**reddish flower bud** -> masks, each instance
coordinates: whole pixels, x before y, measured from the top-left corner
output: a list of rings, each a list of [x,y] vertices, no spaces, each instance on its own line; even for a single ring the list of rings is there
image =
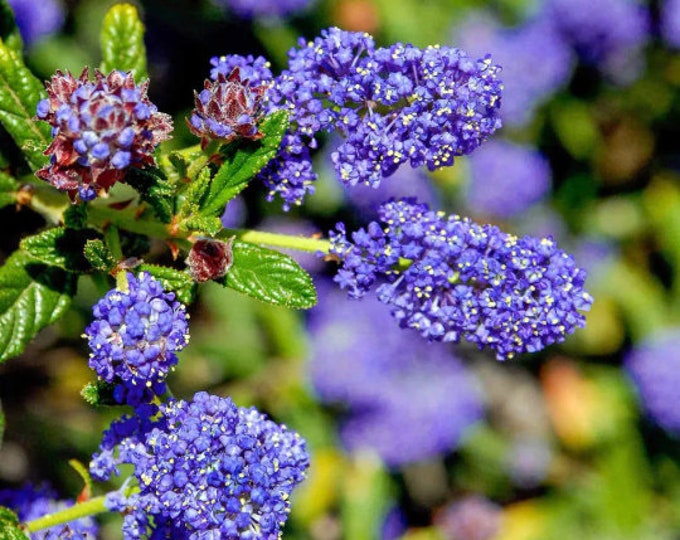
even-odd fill
[[[202,282],[223,277],[227,273],[233,262],[233,256],[232,247],[234,239],[232,236],[227,242],[211,239],[200,239],[194,243],[185,262],[188,266],[189,272],[195,281]]]

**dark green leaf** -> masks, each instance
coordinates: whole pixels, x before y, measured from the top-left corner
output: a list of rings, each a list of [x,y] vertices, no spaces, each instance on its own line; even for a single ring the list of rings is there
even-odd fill
[[[0,362],[22,353],[26,345],[42,328],[57,321],[67,309],[75,292],[77,276],[58,268],[41,264],[24,252],[18,251],[11,255],[0,269]]]
[[[216,217],[209,217],[196,214],[183,219],[180,223],[180,229],[187,231],[193,231],[207,234],[209,236],[213,237],[223,228],[220,218]]]
[[[7,508],[0,506],[0,540],[29,540],[29,538],[19,527],[19,520],[15,513]]]
[[[159,218],[165,223],[170,223],[173,215],[174,207],[174,198],[175,190],[172,184],[166,181],[161,170],[151,167],[143,169],[130,168],[124,180],[139,192],[142,199],[148,203],[153,209]]]
[[[106,74],[115,69],[126,72],[132,71],[135,79],[138,83],[147,77],[146,68],[146,51],[143,39],[144,35],[144,26],[139,19],[137,9],[129,4],[117,4],[110,9],[104,19],[100,38],[102,51],[102,58],[101,71]]]
[[[87,223],[87,205],[83,204],[73,204],[68,206],[63,215],[64,224],[69,228],[76,229],[82,229],[86,227]]]
[[[316,292],[311,277],[290,257],[282,253],[245,242],[235,241],[233,247],[234,263],[226,276],[218,281],[226,286],[267,303],[284,306],[290,308],[300,308],[305,309],[313,307],[317,302]]]
[[[96,239],[86,241],[83,252],[84,256],[92,267],[97,270],[104,272],[109,272],[116,266],[117,262],[115,258],[109,249],[102,240]]]
[[[16,203],[16,192],[19,188],[19,183],[10,175],[0,170],[0,208],[6,206]]]
[[[154,277],[159,280],[165,289],[175,292],[178,300],[185,304],[189,304],[193,301],[196,289],[196,284],[188,273],[168,267],[148,264],[143,264],[138,268],[142,271],[147,271]]]
[[[248,182],[277,154],[284,134],[288,125],[287,114],[283,111],[279,111],[265,118],[258,127],[265,135],[260,141],[241,141],[233,143],[227,146],[224,152],[225,161],[214,177],[201,203],[201,212],[205,215],[220,215],[229,201],[247,186]]]
[[[19,52],[23,51],[23,42],[16,23],[13,11],[7,0],[0,0],[0,39],[9,47]]]
[[[38,261],[51,266],[55,266],[70,272],[83,273],[91,270],[90,264],[84,255],[84,250],[88,240],[93,240],[102,236],[90,229],[77,230],[60,227],[55,227],[21,240],[20,248]]]
[[[42,153],[50,143],[50,126],[46,123],[33,120],[38,102],[46,95],[42,84],[24,64],[19,53],[0,41],[0,121],[19,147],[23,150],[27,160],[34,169],[38,169],[46,163],[47,159]]]

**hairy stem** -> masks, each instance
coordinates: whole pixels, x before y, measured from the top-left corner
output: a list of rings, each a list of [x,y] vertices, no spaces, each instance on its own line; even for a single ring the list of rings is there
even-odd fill
[[[100,496],[64,509],[27,522],[26,526],[29,533],[49,528],[54,526],[63,524],[85,517],[91,516],[109,511],[105,505],[105,496]]]

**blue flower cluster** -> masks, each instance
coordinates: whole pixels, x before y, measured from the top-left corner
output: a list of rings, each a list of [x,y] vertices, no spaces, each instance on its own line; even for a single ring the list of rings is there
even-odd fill
[[[27,522],[64,509],[74,505],[73,501],[67,500],[57,500],[57,495],[53,490],[45,486],[39,488],[27,483],[20,489],[15,490],[9,489],[0,490],[0,505],[9,508],[14,511],[22,522]],[[86,517],[61,525],[35,532],[30,535],[31,540],[96,540],[98,532],[98,526],[91,517]]]
[[[341,133],[344,141],[332,156],[337,175],[347,185],[363,184],[378,187],[383,177],[391,176],[404,162],[416,167],[425,165],[431,170],[452,165],[455,157],[470,153],[500,127],[498,115],[502,85],[498,79],[499,67],[491,63],[490,56],[476,61],[459,49],[435,46],[423,49],[399,43],[387,48],[376,48],[372,37],[365,33],[344,31],[330,27],[311,43],[300,40],[298,47],[289,51],[289,67],[276,77],[268,92],[269,110],[287,110],[292,122],[278,155],[260,175],[268,188],[270,200],[277,194],[283,198],[285,208],[300,204],[305,194],[312,191],[316,175],[312,170],[309,151],[317,146],[316,135],[321,131]],[[241,57],[227,56],[213,61],[213,76],[248,62]],[[264,79],[269,71],[265,63],[257,60],[266,69],[256,79]],[[251,71],[258,69],[251,63]]]
[[[19,29],[22,37],[26,44],[30,45],[45,37],[58,31],[64,23],[64,11],[62,6],[58,0],[7,0],[14,13],[17,26]]]
[[[134,405],[149,401],[149,398],[164,392],[164,381],[170,370],[178,361],[176,353],[184,348],[188,342],[188,316],[183,305],[175,300],[174,293],[165,292],[161,284],[148,273],[143,272],[137,277],[127,273],[127,290],[112,289],[93,308],[94,321],[86,328],[85,337],[91,350],[89,365],[101,379],[116,386],[115,396],[119,402]]]
[[[625,367],[631,376],[641,398],[642,404],[648,415],[665,430],[675,434],[680,434],[680,408],[678,408],[678,387],[680,380],[680,332],[677,328],[653,337],[638,345],[628,354],[625,360]]]
[[[90,82],[87,67],[78,78],[58,71],[46,85],[48,97],[37,104],[37,118],[48,122],[52,127],[53,141],[44,153],[50,156],[50,164],[36,172],[36,176],[50,183],[58,189],[67,191],[72,199],[91,200],[123,179],[127,168],[155,165],[153,154],[156,146],[168,138],[172,128],[171,117],[157,110],[147,97],[148,81],[139,86],[135,83],[132,73],[112,72],[107,76],[95,70],[95,80]]]
[[[314,388],[323,402],[342,405],[348,409],[340,428],[340,437],[347,450],[370,449],[378,453],[388,466],[395,467],[448,453],[458,446],[467,430],[482,417],[482,407],[477,381],[446,344],[425,342],[414,338],[390,323],[390,314],[376,298],[364,297],[359,303],[342,300],[343,293],[330,283],[318,283],[319,303],[310,313],[309,326],[311,341],[309,371]]]
[[[386,202],[379,210],[380,223],[374,222],[352,234],[352,242],[348,239],[344,224],[338,223],[337,232],[331,232],[331,250],[343,263],[334,280],[354,298],[362,297],[377,282],[377,298],[391,307],[391,311],[402,327],[415,328],[428,340],[457,342],[462,338],[477,344],[481,348],[487,346],[495,350],[498,360],[508,359],[519,353],[538,351],[550,344],[563,341],[566,335],[585,325],[585,318],[581,312],[590,308],[592,297],[584,290],[585,272],[576,266],[573,258],[558,248],[552,238],[514,237],[491,225],[478,225],[465,218],[433,211],[412,199]]]
[[[215,0],[216,3],[230,10],[240,17],[247,19],[263,17],[269,18],[274,17],[281,17],[304,11],[314,0]]]
[[[93,460],[91,470],[97,478],[106,478],[118,463],[131,463],[139,483],[140,492],[126,498],[119,493],[107,498],[108,509],[125,512],[124,539],[155,538],[195,539],[216,538],[228,540],[269,540],[278,538],[290,509],[289,496],[296,485],[304,479],[309,462],[304,440],[297,434],[273,422],[253,408],[239,408],[231,400],[198,392],[191,402],[173,401],[159,406],[153,419],[126,417],[105,435],[107,448]],[[113,463],[110,445],[117,440],[121,451]]]
[[[510,218],[524,211],[544,197],[550,191],[552,171],[546,159],[533,148],[500,140],[491,140],[469,157],[471,173],[471,181],[466,194],[467,204],[476,213],[503,218]]]

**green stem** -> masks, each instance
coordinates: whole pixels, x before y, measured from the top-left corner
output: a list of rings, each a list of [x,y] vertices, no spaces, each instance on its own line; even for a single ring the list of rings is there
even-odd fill
[[[217,236],[224,239],[234,236],[238,239],[247,242],[271,246],[315,253],[318,252],[328,254],[330,250],[330,243],[328,240],[281,234],[276,233],[252,230],[232,229],[226,229]]]
[[[26,525],[28,532],[33,532],[49,528],[58,525],[70,522],[82,518],[109,511],[105,505],[105,496],[100,496],[42,517],[29,521]]]

